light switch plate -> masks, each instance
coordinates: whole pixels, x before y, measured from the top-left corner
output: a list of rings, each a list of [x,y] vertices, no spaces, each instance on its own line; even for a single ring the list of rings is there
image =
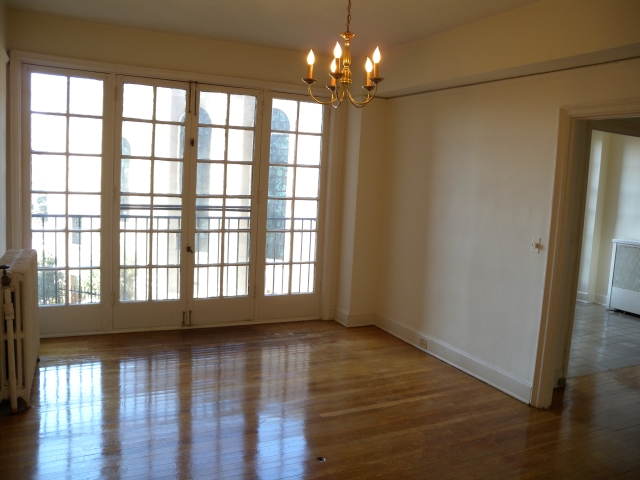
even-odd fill
[[[531,252],[535,253],[539,253],[540,251],[541,246],[540,245],[541,241],[541,237],[532,236],[531,247]]]

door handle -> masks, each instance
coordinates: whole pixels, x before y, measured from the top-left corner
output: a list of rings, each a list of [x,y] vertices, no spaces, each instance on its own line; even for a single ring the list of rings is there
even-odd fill
[[[186,250],[189,253],[194,253],[192,247],[189,245],[187,245]]]

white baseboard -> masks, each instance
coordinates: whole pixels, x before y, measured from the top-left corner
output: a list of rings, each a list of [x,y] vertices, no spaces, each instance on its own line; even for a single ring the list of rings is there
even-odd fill
[[[185,327],[179,325],[159,327],[152,327],[124,329],[99,330],[56,333],[40,333],[40,339],[95,335],[107,335],[125,333],[135,333],[184,330],[182,331],[234,326],[247,326],[263,324],[288,323],[299,322],[313,320],[321,320],[316,316],[309,316],[307,317],[298,317],[256,320],[247,320],[232,322],[221,322],[213,324],[198,324]]]
[[[350,315],[340,309],[336,309],[335,314],[335,321],[336,321],[344,326],[349,328],[353,327],[370,326],[376,324],[376,315],[372,313],[368,314],[354,315]]]
[[[407,327],[376,314],[376,326],[419,349],[465,372],[517,399],[525,403],[529,404],[531,400],[531,391],[532,385],[523,382],[515,378],[509,373],[480,359],[474,357],[442,341],[427,335],[421,334]],[[419,338],[427,339],[427,349],[419,347]]]
[[[349,327],[372,326],[376,324],[376,315],[372,313],[368,314],[354,315],[349,316],[348,325]]]
[[[587,292],[582,292],[578,291],[577,294],[576,300],[583,303],[593,303],[593,300],[590,300],[589,295]]]
[[[340,309],[336,309],[335,314],[335,318],[334,316],[335,321],[346,327],[348,327],[348,314],[342,310]]]
[[[337,309],[333,308],[329,310],[329,313],[328,318],[322,318],[323,320],[327,320],[332,321],[330,320],[335,320],[336,314],[336,310]]]
[[[595,303],[602,305],[607,306],[609,302],[608,295],[595,294]]]
[[[606,306],[608,305],[608,296],[599,294],[589,294],[586,292],[582,292],[578,291],[577,294],[576,301],[584,303],[594,303]]]

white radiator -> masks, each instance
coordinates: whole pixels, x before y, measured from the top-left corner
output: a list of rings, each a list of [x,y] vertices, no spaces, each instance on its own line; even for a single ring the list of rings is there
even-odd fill
[[[17,412],[19,396],[30,407],[31,390],[38,360],[40,342],[39,337],[37,271],[37,255],[35,250],[8,250],[0,260],[0,265],[9,265],[7,273],[11,280],[9,286],[2,286],[3,321],[0,330],[1,391],[0,399],[10,399],[12,412]]]
[[[619,310],[636,314],[640,314],[640,242],[631,240],[613,239],[613,244],[607,308],[610,310],[618,309]]]

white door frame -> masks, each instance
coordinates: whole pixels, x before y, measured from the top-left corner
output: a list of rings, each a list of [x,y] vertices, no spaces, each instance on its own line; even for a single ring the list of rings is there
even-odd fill
[[[553,389],[564,371],[567,343],[576,300],[588,171],[590,130],[589,120],[596,120],[640,116],[640,98],[598,104],[571,106],[560,109],[559,128],[551,222],[548,246],[547,264],[538,345],[530,405],[540,408],[547,408],[551,405]]]

